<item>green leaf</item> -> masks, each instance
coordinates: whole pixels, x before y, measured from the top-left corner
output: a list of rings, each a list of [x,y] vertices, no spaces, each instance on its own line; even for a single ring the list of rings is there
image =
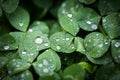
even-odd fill
[[[87,4],[91,4],[95,2],[97,0],[78,0],[82,3]]]
[[[5,80],[34,80],[33,77],[32,73],[31,72],[27,70],[27,71],[22,72],[12,76],[8,76],[3,79]]]
[[[89,34],[85,37],[84,44],[86,49],[88,53],[85,55],[88,55],[94,58],[98,58],[102,56],[103,56],[108,49],[110,45],[110,41],[105,37],[104,36],[104,35],[98,32],[93,32]]]
[[[6,13],[12,13],[14,10],[15,12],[15,10],[18,6],[19,0],[11,0],[13,1],[9,0],[3,0],[1,5],[3,9]]]
[[[111,48],[112,52],[111,50],[112,53],[112,56],[115,61],[115,62],[120,63],[120,40],[112,40],[111,46],[112,44]]]
[[[101,15],[107,15],[113,12],[115,12],[119,11],[120,7],[120,1],[118,0],[117,1],[111,0],[99,0],[98,5],[99,13],[100,11]]]
[[[18,47],[15,40],[12,36],[8,34],[5,34],[1,36],[0,39],[0,49],[1,51],[10,50],[14,50],[18,48]]]
[[[11,75],[16,74],[23,71],[27,70],[30,66],[31,65],[27,62],[23,60],[19,59],[14,59],[10,61],[9,62],[7,66],[8,73]]]
[[[85,54],[86,51],[84,45],[84,40],[83,39],[79,37],[75,37],[74,42],[76,49],[76,51],[81,52],[79,53]]]
[[[120,30],[120,26],[119,28],[120,24],[120,14],[116,13],[112,13],[103,18],[102,23],[103,21],[103,27],[105,31],[111,39],[112,39],[116,38],[120,36],[119,32]]]
[[[50,47],[50,43],[48,38],[46,34],[44,34],[40,31],[33,31],[35,32],[31,32],[27,33],[23,41],[22,42],[20,47],[24,47],[25,50],[33,52],[42,50],[46,49]]]
[[[10,14],[6,14],[7,18],[13,27],[21,31],[26,31],[27,28],[29,24],[30,18],[29,14],[24,8],[20,7],[18,7],[14,12]]]
[[[120,78],[120,68],[119,70],[120,65],[110,64],[108,65],[103,66],[99,69],[98,70],[95,77],[95,80],[119,80]],[[101,76],[101,74],[102,74],[102,75]]]
[[[46,26],[45,22],[39,21],[34,21],[30,26],[28,30],[28,32],[40,31],[45,34],[48,34],[49,33],[49,29],[47,25]]]
[[[53,52],[55,51],[48,49],[50,50],[47,50],[38,56],[37,61],[33,63],[33,66],[38,75],[43,76],[49,76],[54,74],[54,71],[58,71],[61,67],[61,64],[60,59],[56,52]]]
[[[88,60],[95,64],[100,64],[105,65],[111,63],[113,62],[111,61],[113,61],[111,56],[109,52],[105,53],[102,57],[96,58],[94,58],[89,55],[87,55]]]
[[[58,52],[66,52],[67,48],[71,45],[73,38],[73,36],[65,32],[58,32],[50,36],[50,45],[52,49]],[[71,51],[70,50],[70,52],[71,52]]]
[[[79,31],[79,28],[78,23],[76,17],[77,10],[81,7],[83,6],[76,1],[78,0],[66,0],[61,6],[59,10],[58,15],[59,22],[62,28],[66,31],[70,33],[75,36]]]
[[[7,57],[0,57],[0,69],[4,67],[7,63],[8,61]]]
[[[63,71],[63,76],[62,74],[63,79],[61,80],[84,80],[85,74],[85,70],[78,64],[74,64],[68,67]]]
[[[32,0],[34,4],[40,8],[48,8],[52,5],[53,1],[51,0]]]
[[[98,29],[98,25],[100,21],[100,16],[97,14],[99,13],[97,13],[91,8],[80,8],[78,12],[76,17],[78,18],[79,27],[87,31],[93,31],[97,29]]]

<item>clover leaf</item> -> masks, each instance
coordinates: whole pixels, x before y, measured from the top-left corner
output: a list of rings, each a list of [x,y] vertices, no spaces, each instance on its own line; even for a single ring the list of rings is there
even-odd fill
[[[13,27],[21,31],[26,31],[28,27],[30,19],[29,13],[23,8],[22,7],[18,7],[14,12],[10,14],[6,14],[7,18]]]
[[[93,32],[89,34],[85,37],[84,44],[87,51],[88,52],[87,55],[89,55],[94,58],[98,58],[104,55],[105,53],[108,49],[110,45],[110,41],[102,34],[98,32]]]
[[[0,57],[0,69],[6,65],[8,61],[7,57]]]
[[[97,0],[78,0],[82,3],[87,4],[91,4],[95,2]]]
[[[33,66],[35,70],[38,74],[40,76],[49,76],[54,74],[54,71],[58,71],[61,67],[61,64],[60,59],[56,52],[52,51],[54,50],[48,49],[50,50],[47,50],[38,56],[37,61],[33,63]]]

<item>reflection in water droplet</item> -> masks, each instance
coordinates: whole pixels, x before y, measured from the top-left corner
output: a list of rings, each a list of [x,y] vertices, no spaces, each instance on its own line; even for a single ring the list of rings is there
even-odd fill
[[[48,73],[50,71],[46,68],[44,69],[43,70],[44,73]]]
[[[90,25],[92,22],[90,21],[85,22]]]
[[[94,31],[95,30],[97,29],[97,25],[96,24],[92,24],[91,27]]]
[[[41,37],[37,37],[35,40],[35,43],[40,44],[44,41],[43,40]]]
[[[70,18],[72,18],[72,14],[68,14],[66,15]]]
[[[24,49],[24,51],[22,51],[22,54],[25,55],[27,53]]]
[[[44,65],[42,64],[37,65],[40,67],[41,67]]]
[[[22,22],[20,22],[19,25],[21,27],[25,24]]]
[[[33,32],[33,29],[29,29],[28,32]]]
[[[47,60],[45,59],[44,58],[43,63],[44,65],[48,65],[49,64]]]
[[[119,46],[120,48],[120,42],[117,42],[113,45],[118,48]]]
[[[3,48],[5,49],[3,50],[8,50],[10,47],[7,45],[6,44]]]
[[[56,46],[57,50],[60,50],[62,48],[60,46]]]

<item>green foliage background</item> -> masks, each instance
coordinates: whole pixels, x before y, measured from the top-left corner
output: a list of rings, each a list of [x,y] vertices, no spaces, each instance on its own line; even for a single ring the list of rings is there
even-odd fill
[[[120,32],[119,34],[120,28],[120,1],[118,0],[63,0],[57,1],[59,0],[0,0],[0,80],[120,80]]]

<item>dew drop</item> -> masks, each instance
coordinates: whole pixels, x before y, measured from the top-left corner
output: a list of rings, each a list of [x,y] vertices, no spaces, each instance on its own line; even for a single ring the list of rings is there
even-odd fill
[[[59,50],[62,48],[60,46],[56,46],[56,49]]]
[[[100,44],[97,46],[102,47],[103,47],[103,44]]]
[[[37,65],[40,67],[41,67],[44,65],[42,64]]]
[[[95,30],[97,29],[97,25],[96,24],[92,24],[91,27],[94,31]]]
[[[5,49],[3,50],[8,50],[10,47],[7,45],[6,44],[3,48]]]
[[[19,24],[20,28],[21,27],[25,24],[21,22]]]
[[[92,22],[90,21],[85,22],[90,25]]]
[[[24,49],[24,51],[22,51],[22,54],[25,55],[27,53]]]
[[[56,41],[60,41],[60,39],[56,39]]]
[[[72,18],[72,14],[68,14],[66,15],[70,18]]]
[[[32,56],[35,54],[33,53],[29,54]]]
[[[33,29],[29,29],[28,32],[33,32]]]
[[[43,45],[48,46],[49,46],[49,43],[46,43]]]
[[[119,46],[120,48],[120,42],[117,42],[113,45],[118,48]]]
[[[103,19],[104,24],[106,21],[106,19]]]
[[[16,67],[20,67],[20,65],[16,65]]]
[[[8,72],[9,74],[13,72],[9,70]]]
[[[46,68],[44,69],[43,70],[44,73],[48,73],[50,71]]]
[[[44,65],[48,65],[49,64],[47,60],[45,59],[44,58],[43,63]]]
[[[65,14],[67,12],[64,10],[62,10],[62,13]]]
[[[35,43],[40,44],[43,42],[43,39],[39,37],[38,36],[35,40]]]
[[[66,38],[67,41],[71,39],[70,38]]]
[[[21,77],[22,78],[26,75],[22,74]]]

